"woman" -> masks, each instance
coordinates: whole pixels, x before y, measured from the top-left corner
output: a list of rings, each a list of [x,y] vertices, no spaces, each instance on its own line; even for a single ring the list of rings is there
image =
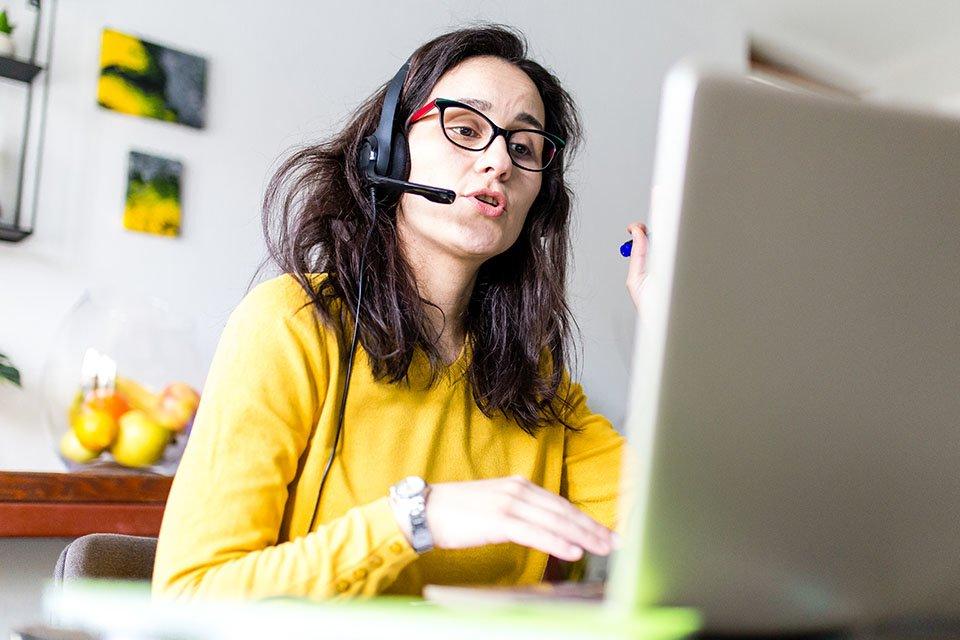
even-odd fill
[[[412,194],[381,193],[375,218],[357,160],[362,142],[374,129],[384,101],[384,88],[362,105],[343,132],[328,142],[301,150],[281,167],[268,189],[264,218],[272,253],[285,275],[257,286],[231,315],[211,367],[191,439],[169,497],[159,543],[153,583],[155,593],[168,596],[313,597],[419,593],[425,584],[528,584],[541,580],[548,554],[574,561],[585,551],[607,555],[613,546],[622,439],[605,419],[589,411],[582,391],[565,373],[570,322],[564,292],[570,198],[564,181],[565,155],[579,138],[579,127],[571,99],[549,72],[526,58],[524,40],[503,27],[481,27],[448,33],[422,46],[413,56],[399,106],[408,144],[410,181],[452,189],[458,194],[453,204],[438,204]],[[361,256],[368,231],[373,239],[368,248],[355,365],[348,375]],[[644,229],[631,224],[636,248],[627,285],[634,297],[643,277]],[[339,414],[349,374],[349,401]]]

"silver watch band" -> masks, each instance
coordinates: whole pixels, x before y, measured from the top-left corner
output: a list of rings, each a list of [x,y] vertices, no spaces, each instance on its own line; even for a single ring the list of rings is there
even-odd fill
[[[398,482],[390,488],[390,498],[401,513],[406,513],[409,518],[411,527],[411,545],[418,554],[425,553],[433,548],[433,538],[429,529],[426,517],[426,501],[430,488],[422,478],[415,476],[410,476]]]

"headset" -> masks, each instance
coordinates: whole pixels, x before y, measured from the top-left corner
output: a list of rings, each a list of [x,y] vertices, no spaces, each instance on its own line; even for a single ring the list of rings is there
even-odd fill
[[[377,214],[377,190],[414,193],[438,204],[453,204],[457,194],[451,190],[406,181],[409,170],[409,156],[404,124],[397,119],[403,87],[412,62],[408,59],[389,82],[385,94],[378,126],[374,133],[363,140],[358,157],[358,162],[369,187],[371,223],[362,248],[359,267],[360,273],[356,306],[354,310],[354,325],[346,367],[344,386],[341,396],[333,444],[322,474],[314,511],[309,525],[312,531],[319,509],[319,501],[337,450],[342,432],[346,404],[359,333],[359,327],[365,278],[365,265],[368,248],[376,226]]]
[[[371,187],[378,187],[390,190],[413,193],[436,203],[452,204],[456,197],[455,191],[415,183],[407,181],[409,155],[403,122],[397,122],[397,118],[402,90],[412,62],[408,59],[395,75],[389,84],[385,95],[378,126],[373,135],[367,137],[362,144],[359,156],[360,165]]]

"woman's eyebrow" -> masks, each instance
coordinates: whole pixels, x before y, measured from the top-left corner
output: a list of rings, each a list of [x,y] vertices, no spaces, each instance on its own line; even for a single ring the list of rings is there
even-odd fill
[[[490,102],[482,99],[462,97],[455,99],[458,101],[481,110],[490,110],[494,107]],[[526,112],[522,112],[515,117],[516,120],[530,125],[541,130],[545,129],[544,125],[534,116]]]

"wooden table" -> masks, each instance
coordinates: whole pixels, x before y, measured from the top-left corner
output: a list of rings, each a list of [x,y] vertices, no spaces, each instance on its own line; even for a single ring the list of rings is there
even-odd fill
[[[0,537],[76,537],[90,533],[120,533],[132,535],[157,536],[172,478],[155,475],[99,469],[76,473],[0,472]]]

